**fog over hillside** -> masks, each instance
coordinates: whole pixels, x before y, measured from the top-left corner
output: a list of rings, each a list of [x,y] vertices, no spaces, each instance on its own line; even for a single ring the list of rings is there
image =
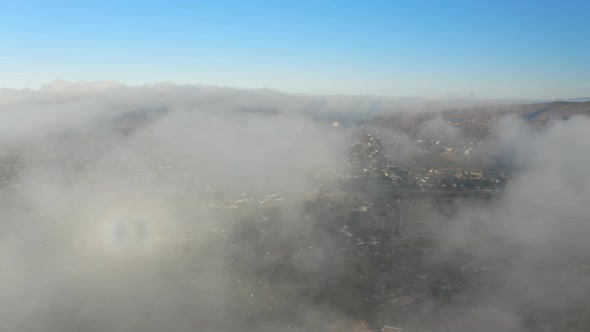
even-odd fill
[[[334,323],[369,319],[374,313],[366,308],[363,292],[383,284],[403,290],[406,285],[381,275],[369,276],[355,260],[350,262],[343,244],[356,236],[338,223],[360,211],[336,211],[330,200],[350,163],[347,154],[364,130],[379,130],[382,136],[400,134],[395,144],[383,138],[389,159],[408,161],[417,149],[410,135],[399,130],[396,116],[391,126],[374,121],[401,113],[414,114],[480,106],[503,109],[512,101],[400,99],[365,96],[319,96],[287,94],[269,90],[250,90],[168,84],[126,86],[113,82],[51,83],[38,90],[0,90],[0,317],[3,331],[237,331],[326,330]],[[466,281],[443,303],[415,296],[415,304],[398,319],[409,329],[420,325],[432,331],[548,331],[578,323],[590,318],[590,176],[590,118],[582,116],[559,117],[540,128],[519,112],[501,113],[485,135],[474,142],[473,159],[482,164],[491,163],[495,155],[509,155],[514,173],[494,203],[487,206],[462,205],[449,217],[442,232],[410,274],[422,276],[421,270],[455,261],[457,251],[497,272],[492,283],[483,288]],[[438,113],[415,127],[421,139],[465,145],[472,139],[464,128]],[[342,298],[323,293],[328,286],[341,287]],[[405,268],[397,264],[381,274],[394,274]]]

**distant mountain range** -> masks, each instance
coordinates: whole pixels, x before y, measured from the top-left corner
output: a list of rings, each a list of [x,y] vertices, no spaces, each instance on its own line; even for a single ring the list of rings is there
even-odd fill
[[[470,100],[446,101],[411,99],[392,99],[340,97],[335,97],[326,99],[302,96],[274,95],[267,100],[251,92],[245,92],[244,96],[249,96],[253,98],[235,101],[224,107],[214,106],[209,111],[207,107],[198,106],[200,102],[208,105],[209,101],[205,100],[195,99],[193,108],[212,113],[228,112],[234,114],[248,114],[264,116],[272,116],[293,111],[319,122],[330,124],[338,123],[339,127],[357,126],[367,124],[397,130],[413,136],[418,135],[424,123],[435,118],[442,118],[443,121],[461,129],[467,136],[481,138],[488,134],[492,125],[501,117],[511,114],[519,116],[539,129],[556,120],[564,120],[580,114],[590,115],[590,97],[582,97],[565,100],[527,102],[523,100],[503,101]],[[132,108],[121,113],[113,119],[112,124],[122,134],[131,134],[137,129],[155,121],[172,111],[170,106],[162,105],[143,108]],[[223,95],[216,99],[223,100]]]
[[[481,138],[488,134],[492,125],[500,118],[512,114],[517,115],[538,128],[542,128],[554,121],[565,120],[573,116],[582,115],[590,116],[590,101],[581,101],[585,98],[576,98],[577,101],[556,101],[539,103],[475,107],[445,110],[441,112],[423,113],[397,113],[379,116],[371,120],[372,124],[397,130],[413,136],[418,134],[424,123],[439,116],[446,122],[463,130],[468,136]]]
[[[577,97],[579,98],[563,99],[557,99],[557,101],[575,102],[588,102],[590,101],[590,97]]]

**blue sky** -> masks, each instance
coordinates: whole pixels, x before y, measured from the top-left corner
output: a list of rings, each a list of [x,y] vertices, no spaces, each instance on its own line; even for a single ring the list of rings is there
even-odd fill
[[[265,87],[291,92],[334,94],[370,94],[396,96],[412,96],[505,98],[566,98],[590,95],[590,1],[572,0],[551,1],[499,0],[429,1],[425,0],[389,1],[368,0],[348,1],[267,0],[163,1],[97,0],[93,1],[5,0],[0,8],[0,87],[36,87],[56,79],[72,80],[114,80],[129,84],[140,84],[164,81],[255,88]]]

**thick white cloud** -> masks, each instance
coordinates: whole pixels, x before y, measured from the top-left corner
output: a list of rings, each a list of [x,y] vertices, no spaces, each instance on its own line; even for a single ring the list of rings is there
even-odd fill
[[[234,282],[223,263],[224,251],[214,239],[235,216],[206,208],[208,203],[266,194],[299,195],[312,191],[346,165],[345,153],[357,129],[347,125],[384,112],[437,110],[473,102],[380,99],[375,97],[322,97],[283,94],[266,90],[247,90],[166,84],[130,87],[111,82],[79,83],[55,82],[35,91],[1,90],[0,95],[0,302],[3,331],[65,331],[102,330],[119,331],[208,330],[241,322],[230,286]],[[508,332],[525,328],[520,316],[527,304],[549,309],[579,304],[588,289],[588,279],[567,276],[567,284],[555,274],[541,275],[573,259],[588,259],[590,180],[586,174],[590,166],[590,120],[576,117],[537,133],[518,118],[500,120],[490,137],[478,146],[480,154],[513,154],[518,170],[499,202],[490,208],[464,208],[450,221],[434,259],[444,259],[445,253],[463,250],[480,258],[505,261],[513,267],[503,270],[498,287],[488,291],[464,289],[481,293],[481,306],[464,313],[452,304],[436,320],[454,330],[490,330],[495,323]],[[422,126],[422,136],[461,140],[462,133],[436,117]],[[397,141],[405,158],[410,158],[415,148],[408,137]],[[302,254],[301,268],[316,269],[316,261]],[[299,222],[300,210],[281,212]],[[333,121],[343,122],[337,129],[331,126]],[[544,304],[543,295],[556,300]],[[572,286],[580,292],[567,291]]]

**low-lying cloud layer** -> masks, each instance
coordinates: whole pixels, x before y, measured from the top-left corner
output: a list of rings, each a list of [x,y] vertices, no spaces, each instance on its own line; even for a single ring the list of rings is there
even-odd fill
[[[168,85],[129,88],[112,83],[86,84],[55,83],[39,91],[4,91],[0,134],[2,166],[1,284],[4,330],[9,331],[37,330],[68,331],[103,330],[118,331],[207,330],[209,326],[228,326],[238,312],[231,312],[230,276],[223,266],[224,257],[213,238],[233,218],[213,211],[209,206],[221,202],[264,197],[269,194],[298,195],[316,190],[319,176],[328,177],[344,165],[345,151],[352,134],[346,129],[334,129],[330,123],[314,121],[288,108],[297,106],[289,96],[282,97],[270,92],[247,92],[235,90],[183,87]]]
[[[238,285],[228,253],[241,252],[240,261],[251,259],[252,265],[232,264],[254,269],[275,257],[272,253],[249,257],[251,245],[236,246],[268,235],[245,230],[239,240],[227,244],[227,234],[234,234],[242,219],[263,223],[248,208],[227,206],[228,202],[273,203],[317,192],[335,180],[334,175],[344,171],[349,144],[355,140],[359,123],[380,112],[437,110],[447,108],[451,103],[393,101],[370,97],[322,97],[287,95],[267,90],[243,90],[163,84],[131,88],[110,82],[72,84],[58,81],[37,91],[0,90],[0,316],[5,331],[223,331],[240,327],[244,330],[273,330],[297,320],[282,315],[275,320],[249,315],[244,305],[260,305],[256,294]],[[522,320],[530,306],[551,312],[584,306],[589,288],[588,275],[559,273],[589,259],[590,184],[586,172],[590,167],[590,119],[573,118],[537,133],[519,119],[509,118],[499,122],[491,135],[479,144],[483,161],[487,152],[512,154],[518,171],[494,207],[463,208],[450,220],[431,261],[444,261],[449,253],[464,251],[479,259],[507,265],[494,289],[463,289],[479,299],[466,313],[466,303],[453,303],[431,318],[444,331],[527,331],[532,323]],[[354,267],[337,265],[339,254],[326,250],[296,253],[294,269],[325,276],[323,282],[342,275],[354,277]],[[310,222],[299,203],[275,211],[285,243],[301,241],[303,234],[315,240],[310,243],[330,242],[329,235],[306,228]],[[422,137],[462,142],[464,138],[460,130],[435,117],[420,128]],[[314,323],[316,312],[344,315],[340,308],[327,308],[325,303],[293,301],[293,307]],[[409,158],[414,148],[408,140],[394,151],[403,151],[403,159]],[[331,261],[337,267],[323,273],[324,264]]]
[[[518,170],[497,203],[487,208],[465,208],[454,217],[441,240],[441,250],[448,252],[459,251],[471,254],[501,272],[491,289],[465,289],[465,293],[474,292],[480,300],[475,307],[459,314],[452,325],[457,329],[464,323],[472,326],[479,331],[546,331],[568,325],[574,331],[585,329],[572,323],[585,315],[590,289],[589,261],[590,243],[586,238],[590,232],[590,183],[584,169],[590,165],[590,146],[589,142],[590,118],[581,117],[554,124],[542,132],[533,132],[521,119],[509,118],[499,123],[490,140],[481,144],[496,152],[508,149],[514,156],[515,166]],[[540,325],[539,321],[552,321],[555,325]],[[482,310],[492,311],[482,316]]]

